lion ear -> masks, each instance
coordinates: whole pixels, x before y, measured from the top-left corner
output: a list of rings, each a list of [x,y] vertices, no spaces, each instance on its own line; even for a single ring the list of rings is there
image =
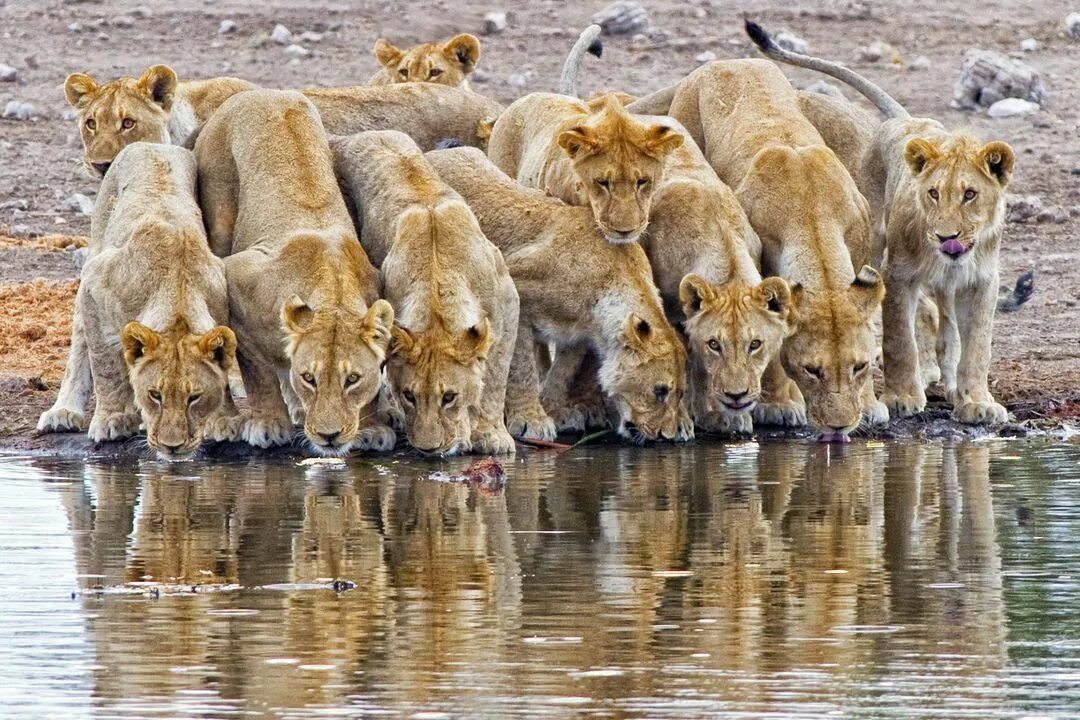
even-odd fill
[[[792,293],[787,281],[779,277],[768,277],[756,286],[753,292],[754,298],[759,302],[764,305],[766,310],[777,315],[784,321],[788,321],[792,311]]]
[[[137,81],[137,86],[142,92],[146,93],[153,102],[158,105],[167,113],[171,110],[175,91],[177,86],[177,76],[171,68],[165,65],[156,65],[147,69]]]
[[[222,370],[226,372],[235,365],[237,343],[235,335],[231,329],[225,326],[217,326],[198,338],[197,345],[198,351],[207,359],[219,366]]]
[[[394,68],[400,61],[404,53],[385,39],[379,38],[376,42],[373,48],[373,52],[377,60],[383,67],[390,68]]]
[[[468,361],[484,360],[492,344],[490,320],[486,318],[461,332],[457,342],[458,354],[461,359]]]
[[[156,350],[161,342],[161,336],[156,332],[140,323],[133,321],[126,324],[121,333],[121,343],[126,364],[131,368],[139,361]]]
[[[80,108],[91,100],[93,95],[98,89],[98,87],[93,79],[89,75],[81,73],[70,74],[66,79],[64,87],[66,97],[70,105],[77,108]]]
[[[402,326],[396,324],[391,327],[391,339],[388,348],[388,356],[408,356],[411,352],[415,344],[415,339],[408,329]]]
[[[459,63],[464,74],[468,75],[476,68],[481,54],[479,39],[469,33],[462,33],[443,44],[443,51],[446,56]]]
[[[646,152],[658,158],[663,158],[683,145],[684,137],[680,132],[668,126],[661,124],[657,124],[648,129],[644,145]]]
[[[589,128],[584,126],[577,126],[561,133],[558,138],[558,144],[572,160],[580,159],[597,152],[598,142],[593,131]]]
[[[289,334],[296,335],[302,333],[310,327],[314,317],[314,312],[310,306],[297,295],[293,295],[282,307],[281,316],[281,321],[284,328]]]
[[[979,153],[980,161],[1003,188],[1009,183],[1014,168],[1014,151],[1006,142],[994,141],[983,146]]]
[[[714,288],[701,277],[694,274],[688,274],[682,280],[679,287],[679,297],[685,318],[689,319],[698,313],[704,304],[715,300],[716,294]]]
[[[880,273],[869,265],[864,265],[859,271],[851,286],[851,290],[857,304],[867,315],[872,314],[881,304],[885,295],[885,285]]]
[[[631,312],[627,319],[622,334],[622,341],[628,346],[634,349],[642,349],[647,345],[653,334],[652,326],[648,321]]]
[[[919,176],[927,163],[939,157],[941,153],[939,149],[934,143],[927,139],[923,138],[914,138],[906,144],[904,154],[904,158],[914,174]]]
[[[383,299],[378,299],[369,308],[363,320],[363,332],[367,341],[376,345],[384,350],[389,346],[394,320],[394,311],[390,303]]]

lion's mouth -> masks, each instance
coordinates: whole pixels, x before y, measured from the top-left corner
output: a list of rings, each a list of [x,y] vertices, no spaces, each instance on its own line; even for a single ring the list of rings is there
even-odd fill
[[[951,259],[956,259],[962,256],[970,250],[970,247],[965,245],[960,239],[958,235],[945,236],[939,235],[937,237],[940,243],[939,248],[940,252]]]
[[[757,402],[754,400],[749,400],[739,403],[732,403],[722,399],[721,402],[728,410],[735,412],[743,412],[751,410]]]

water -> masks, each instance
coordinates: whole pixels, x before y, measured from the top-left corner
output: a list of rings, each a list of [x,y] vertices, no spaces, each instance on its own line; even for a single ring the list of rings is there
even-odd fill
[[[843,448],[805,444],[698,444],[677,448],[594,447],[566,453],[524,452],[508,467],[508,488],[493,497],[427,477],[442,464],[399,458],[367,461],[341,469],[280,464],[102,464],[0,459],[0,718],[347,717],[1080,718],[1080,447],[1032,442],[992,441],[960,445],[859,443]],[[336,592],[333,579],[353,581],[356,588]]]

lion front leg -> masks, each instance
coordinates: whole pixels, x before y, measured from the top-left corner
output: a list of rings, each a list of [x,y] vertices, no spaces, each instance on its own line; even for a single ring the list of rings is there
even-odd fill
[[[961,350],[961,341],[957,321],[955,305],[955,293],[949,288],[936,293],[936,299],[939,311],[939,323],[936,346],[937,362],[940,372],[940,377],[939,381],[946,394],[950,399],[955,395],[957,384],[957,372]]]
[[[397,437],[396,433],[390,425],[391,420],[385,402],[381,401],[378,393],[374,399],[361,410],[357,436],[353,448],[362,451],[389,452],[395,448]]]
[[[920,377],[915,329],[915,320],[919,291],[918,285],[910,279],[898,278],[886,272],[886,293],[882,309],[884,390],[881,399],[890,415],[901,418],[908,417],[925,410],[926,398]]]
[[[88,349],[81,314],[77,309],[73,320],[71,345],[64,373],[58,395],[52,407],[41,415],[37,425],[37,431],[45,433],[82,431],[85,426],[85,408],[92,390],[92,375]]]
[[[513,437],[553,441],[556,435],[555,423],[545,411],[539,399],[539,379],[536,365],[534,333],[532,327],[522,322],[519,326],[508,377],[506,395],[506,424],[509,432]]]
[[[797,385],[785,373],[778,356],[768,364],[762,378],[762,398],[752,411],[753,422],[763,425],[772,425],[786,427],[800,427],[807,424],[805,401]]]
[[[96,403],[93,417],[89,425],[88,436],[95,442],[122,440],[137,433],[141,422],[141,416],[135,407],[132,390],[121,350],[103,343],[100,347],[89,347],[89,353]]]
[[[473,414],[471,438],[474,452],[492,454],[513,454],[516,449],[516,443],[505,425],[504,412],[506,406],[507,386],[518,330],[519,318],[519,300],[511,279],[506,275],[504,289],[499,305],[498,327],[499,331],[496,341],[489,352],[486,365],[483,389],[479,404]]]
[[[957,299],[961,307],[970,310],[957,317],[960,340],[960,358],[958,366],[956,390],[950,398],[954,407],[954,416],[957,421],[970,424],[993,424],[1005,422],[1008,416],[1006,409],[993,398],[988,385],[988,377],[991,354],[992,330],[998,284],[995,273],[992,282],[983,282],[976,286],[962,289],[957,292]]]
[[[268,362],[259,362],[238,351],[237,358],[247,395],[248,407],[241,422],[240,438],[254,447],[266,448],[288,444],[292,441],[293,427],[281,393],[277,374]]]
[[[553,419],[559,432],[583,432],[586,427],[584,413],[570,401],[571,386],[580,373],[588,348],[585,344],[577,345],[559,345],[552,363],[545,377],[541,394],[541,404]]]

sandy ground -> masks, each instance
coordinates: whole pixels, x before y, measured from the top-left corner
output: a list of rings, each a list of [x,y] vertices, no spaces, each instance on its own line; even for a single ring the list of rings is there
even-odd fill
[[[75,192],[93,198],[98,184],[80,168],[81,146],[62,93],[65,75],[81,70],[101,79],[139,72],[152,63],[168,63],[185,79],[230,73],[270,87],[363,84],[377,68],[369,49],[379,35],[405,46],[466,31],[480,34],[487,10],[508,10],[510,27],[502,34],[482,37],[483,54],[474,83],[476,90],[506,103],[529,91],[553,89],[566,49],[604,0],[573,3],[508,1],[479,4],[452,2],[321,2],[295,3],[208,0],[193,3],[0,0],[0,62],[17,68],[16,82],[0,82],[0,107],[13,99],[32,103],[40,117],[29,121],[0,120],[0,237],[0,265],[0,435],[25,434],[54,396],[62,370],[77,272],[64,243],[33,241],[41,234],[87,235],[90,221],[68,201]],[[1080,87],[1075,79],[1080,42],[1064,36],[1061,20],[1077,6],[1058,0],[1036,3],[994,0],[976,6],[955,0],[864,3],[822,0],[736,2],[645,0],[654,26],[666,31],[667,42],[626,36],[607,37],[604,60],[588,59],[582,90],[619,89],[638,94],[662,87],[696,67],[698,54],[709,50],[721,59],[754,54],[740,27],[747,11],[770,30],[787,29],[809,42],[811,51],[847,62],[889,90],[915,114],[935,117],[952,126],[969,126],[984,137],[1005,139],[1017,150],[1018,160],[1011,192],[1037,195],[1065,221],[1009,225],[1000,263],[1005,282],[1030,269],[1035,272],[1036,294],[1019,312],[999,316],[994,344],[993,388],[1019,419],[1080,415],[1080,255],[1076,225],[1080,209]],[[1043,110],[1031,116],[998,120],[948,107],[965,50],[976,47],[1018,53],[1021,39],[1036,38],[1040,50],[1022,57],[1041,72],[1049,96]],[[320,41],[301,41],[311,54],[295,64],[267,35],[280,22],[297,35],[307,30],[323,34]],[[900,51],[900,64],[856,62],[855,50],[876,40],[886,41]],[[799,88],[820,78],[811,72],[786,70]],[[906,66],[919,55],[929,59],[929,70],[913,70]],[[225,18],[236,22],[235,33],[217,33]]]

